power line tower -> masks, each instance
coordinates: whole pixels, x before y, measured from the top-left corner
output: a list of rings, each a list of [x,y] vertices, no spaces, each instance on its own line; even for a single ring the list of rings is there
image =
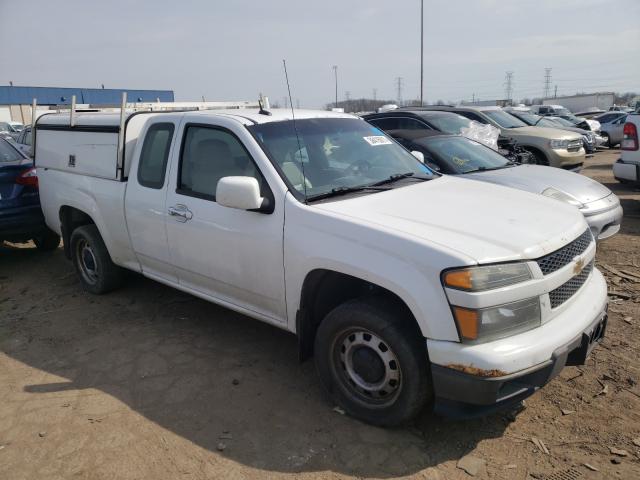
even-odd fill
[[[545,74],[544,91],[543,98],[548,98],[550,97],[551,85],[551,74],[552,68],[547,67],[546,69],[545,67]]]
[[[505,90],[505,98],[510,102],[508,103],[512,103],[513,83],[513,78],[514,72],[512,71],[507,71],[505,75],[505,80],[504,84]]]
[[[398,104],[398,105],[402,106],[402,97],[403,81],[403,77],[396,77],[397,98]]]

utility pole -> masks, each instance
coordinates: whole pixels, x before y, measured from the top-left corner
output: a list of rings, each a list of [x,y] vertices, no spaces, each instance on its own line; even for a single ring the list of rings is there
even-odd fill
[[[402,102],[402,95],[403,81],[403,77],[396,77],[397,91],[397,97],[398,105],[401,106]]]
[[[377,90],[375,87],[373,90],[373,100],[376,101],[377,99]]]
[[[424,70],[423,71],[424,56],[424,0],[421,0],[420,21],[420,32],[421,30],[420,39],[420,106],[423,106],[423,88]]]
[[[557,98],[557,90],[558,88],[557,83],[554,88],[554,98]]]
[[[475,102],[475,93],[472,93],[472,104],[476,103]]]
[[[335,108],[338,108],[338,78],[337,73],[338,67],[337,65],[333,65],[334,74],[335,80]]]
[[[504,82],[505,90],[505,94],[506,100],[510,103],[512,103],[513,81],[513,76],[514,72],[512,71],[507,71],[505,75],[505,84]]]
[[[551,82],[551,74],[552,68],[547,67],[546,69],[545,67],[545,74],[544,91],[543,98],[549,98],[550,94]]]

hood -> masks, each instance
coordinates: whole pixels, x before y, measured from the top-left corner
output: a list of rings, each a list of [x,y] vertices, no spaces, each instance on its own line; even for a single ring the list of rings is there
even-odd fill
[[[350,218],[366,226],[417,238],[429,244],[435,244],[471,258],[479,263],[484,263],[537,258],[554,251],[578,237],[587,227],[583,216],[573,207],[545,197],[504,187],[452,176],[444,176],[433,180],[412,184],[387,191],[342,199],[313,205],[329,214]]]
[[[586,204],[604,198],[612,193],[609,189],[600,183],[585,176],[558,168],[534,165],[519,165],[519,166],[484,172],[478,172],[464,175],[465,177],[540,194],[546,189],[551,187],[564,192],[572,196],[582,203]]]
[[[594,132],[587,131],[583,129],[581,129],[577,127],[560,126],[552,129],[554,129],[561,130],[576,133],[582,136],[583,135],[587,135],[592,133]]]
[[[540,137],[548,139],[558,139],[563,140],[582,139],[581,135],[568,132],[562,129],[551,128],[547,127],[529,126],[521,127],[506,129],[502,130],[503,135],[516,137],[521,136],[527,136]]]

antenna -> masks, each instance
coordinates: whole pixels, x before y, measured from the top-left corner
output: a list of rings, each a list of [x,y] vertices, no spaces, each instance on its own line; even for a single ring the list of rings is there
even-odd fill
[[[283,65],[287,87],[289,99],[289,103],[291,107],[293,125],[298,147],[298,151],[300,156],[300,163],[302,174],[303,180],[302,178],[303,187],[305,198],[305,203],[307,202],[307,198],[306,177],[304,169],[304,164],[302,158],[301,146],[296,124],[295,115],[291,94],[286,64],[286,60],[283,58]]]

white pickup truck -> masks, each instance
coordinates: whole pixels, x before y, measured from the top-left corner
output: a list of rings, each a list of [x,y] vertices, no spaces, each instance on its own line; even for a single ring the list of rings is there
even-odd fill
[[[640,122],[640,112],[633,114],[629,114],[623,128],[623,137],[620,144],[621,151],[621,157],[613,166],[613,173],[615,178],[622,183],[640,183],[640,144],[639,140]]]
[[[118,114],[77,114],[72,125],[68,115],[46,115],[37,120],[35,155],[42,204],[48,226],[62,235],[66,254],[72,260],[85,290],[100,294],[119,287],[124,268],[297,334],[301,358],[314,357],[321,382],[334,402],[355,417],[380,425],[396,425],[412,418],[426,405],[433,405],[438,413],[469,417],[512,405],[542,387],[566,365],[582,364],[604,334],[607,318],[607,292],[604,277],[594,266],[596,244],[582,215],[575,208],[548,198],[503,187],[433,173],[406,150],[362,119],[339,113],[300,110],[296,112],[243,110]]]

